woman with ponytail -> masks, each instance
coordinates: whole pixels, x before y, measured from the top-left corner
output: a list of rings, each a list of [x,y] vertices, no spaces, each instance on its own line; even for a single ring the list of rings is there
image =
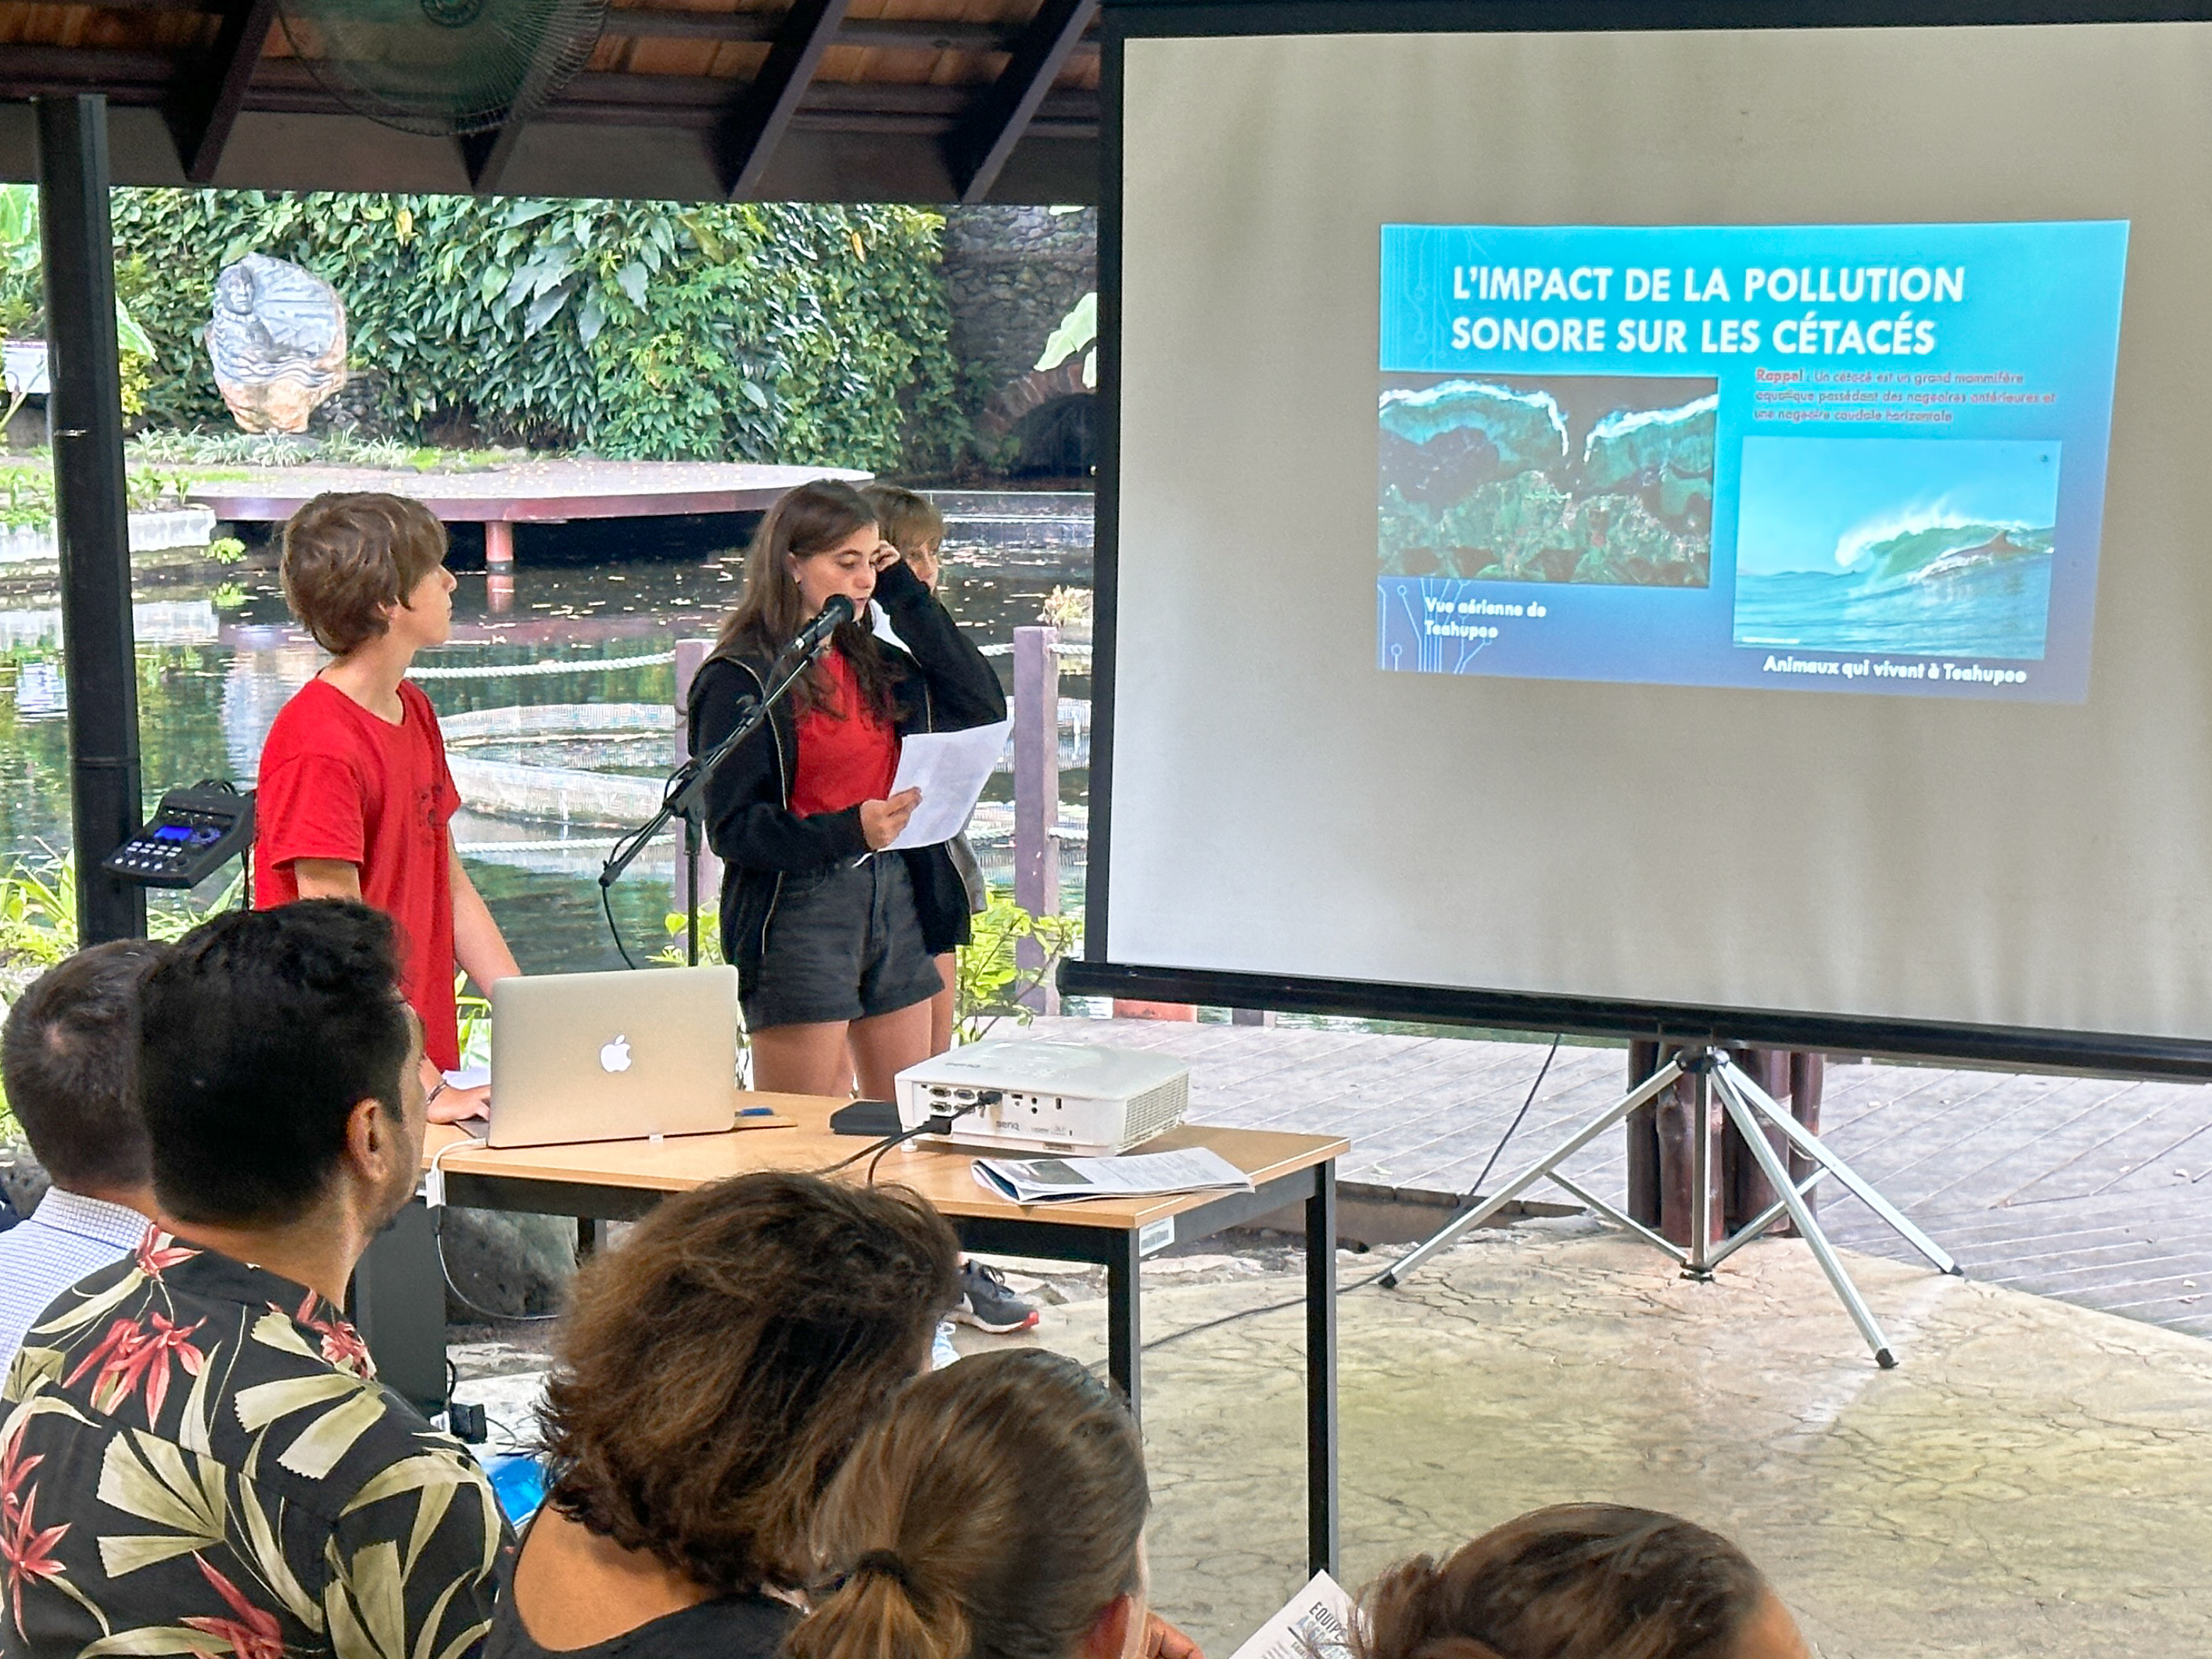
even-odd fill
[[[854,1450],[823,1504],[817,1534],[825,1566],[842,1581],[787,1638],[784,1659],[1134,1659],[1139,1655],[1195,1656],[1187,1640],[1149,1616],[1142,1532],[1150,1498],[1135,1422],[1109,1388],[1073,1359],[1042,1351],[1014,1350],[970,1357],[912,1383]]]
[[[891,1098],[894,1074],[930,1054],[930,1001],[942,988],[935,958],[969,939],[968,893],[945,845],[888,852],[920,800],[917,791],[892,792],[902,737],[911,732],[964,729],[1005,719],[1006,702],[994,671],[878,530],[875,510],[847,483],[817,480],[787,492],[765,514],[750,550],[744,592],[690,692],[690,750],[703,754],[727,736],[772,682],[793,638],[837,596],[854,610],[763,729],[721,763],[708,790],[708,843],[726,865],[720,911],[725,958],[738,968],[757,1089],[822,1095]],[[878,639],[868,626],[871,604],[882,606],[904,648]]]
[[[1616,1505],[1586,1503],[1533,1510],[1472,1540],[1441,1564],[1425,1555],[1402,1563],[1379,1577],[1364,1595],[1364,1630],[1354,1638],[1359,1659],[1808,1659],[1808,1650],[1790,1614],[1741,1550],[1714,1533],[1670,1515]]]

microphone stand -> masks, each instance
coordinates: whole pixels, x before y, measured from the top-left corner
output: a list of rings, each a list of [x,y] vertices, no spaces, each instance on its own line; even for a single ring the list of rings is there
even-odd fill
[[[825,630],[810,647],[796,652],[788,648],[772,665],[765,696],[740,699],[740,719],[729,734],[705,754],[688,757],[668,776],[660,807],[649,821],[616,842],[598,880],[617,947],[629,958],[613,921],[611,895],[613,885],[672,817],[683,817],[687,878],[687,963],[695,967],[699,962],[698,884],[704,796],[708,784],[721,761],[765,724],[772,710],[782,700],[832,638],[834,630]]]

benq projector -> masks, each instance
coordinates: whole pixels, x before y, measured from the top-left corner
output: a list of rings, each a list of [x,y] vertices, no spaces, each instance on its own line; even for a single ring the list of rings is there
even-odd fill
[[[992,1040],[959,1047],[899,1073],[896,1080],[902,1127],[918,1129],[935,1114],[974,1108],[954,1121],[948,1134],[921,1139],[995,1150],[1097,1156],[1116,1155],[1180,1123],[1188,1099],[1188,1066],[1166,1055],[1052,1041]]]

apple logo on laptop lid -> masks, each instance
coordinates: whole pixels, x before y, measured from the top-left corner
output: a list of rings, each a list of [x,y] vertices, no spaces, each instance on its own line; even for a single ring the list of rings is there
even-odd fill
[[[631,1051],[626,1036],[619,1034],[600,1048],[599,1057],[603,1070],[611,1074],[617,1074],[627,1071],[631,1064]]]

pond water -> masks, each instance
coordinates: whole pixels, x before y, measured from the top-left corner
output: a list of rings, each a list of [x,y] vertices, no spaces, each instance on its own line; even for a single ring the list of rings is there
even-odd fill
[[[678,640],[711,635],[738,588],[743,555],[734,549],[625,547],[622,556],[535,565],[524,541],[511,605],[495,612],[483,572],[459,570],[453,643],[420,659],[424,688],[442,717],[483,715],[457,726],[498,725],[497,709],[592,704],[633,705],[635,732],[483,734],[454,744],[453,754],[505,774],[518,767],[551,767],[629,780],[624,802],[672,760],[674,669],[666,662],[599,667],[669,652]],[[143,777],[149,805],[164,789],[214,777],[251,785],[261,740],[279,708],[325,660],[285,611],[272,562],[258,555],[242,566],[142,571],[136,599]],[[453,826],[465,859],[526,971],[568,971],[620,967],[595,878],[613,830],[593,823],[470,809]],[[0,584],[0,862],[41,863],[68,845],[70,804],[58,604],[51,578]],[[1090,546],[1064,523],[1025,532],[1021,512],[989,511],[951,525],[943,592],[949,608],[980,644],[1003,647],[1056,588],[1090,586]],[[677,842],[667,837],[637,863],[615,890],[615,916],[635,957],[666,946]],[[1082,845],[1063,843],[1063,891],[1071,906],[1081,903]],[[1087,771],[1063,766],[1061,799],[1079,821],[1087,793]],[[556,662],[577,665],[554,672],[447,678],[447,672]],[[1091,689],[1080,659],[1063,665],[1062,696],[1086,701]],[[1010,881],[1012,848],[981,846],[986,869]],[[1011,801],[1012,777],[1002,773],[985,800]],[[212,903],[233,868],[192,898]],[[1011,689],[1011,657],[994,658]]]

